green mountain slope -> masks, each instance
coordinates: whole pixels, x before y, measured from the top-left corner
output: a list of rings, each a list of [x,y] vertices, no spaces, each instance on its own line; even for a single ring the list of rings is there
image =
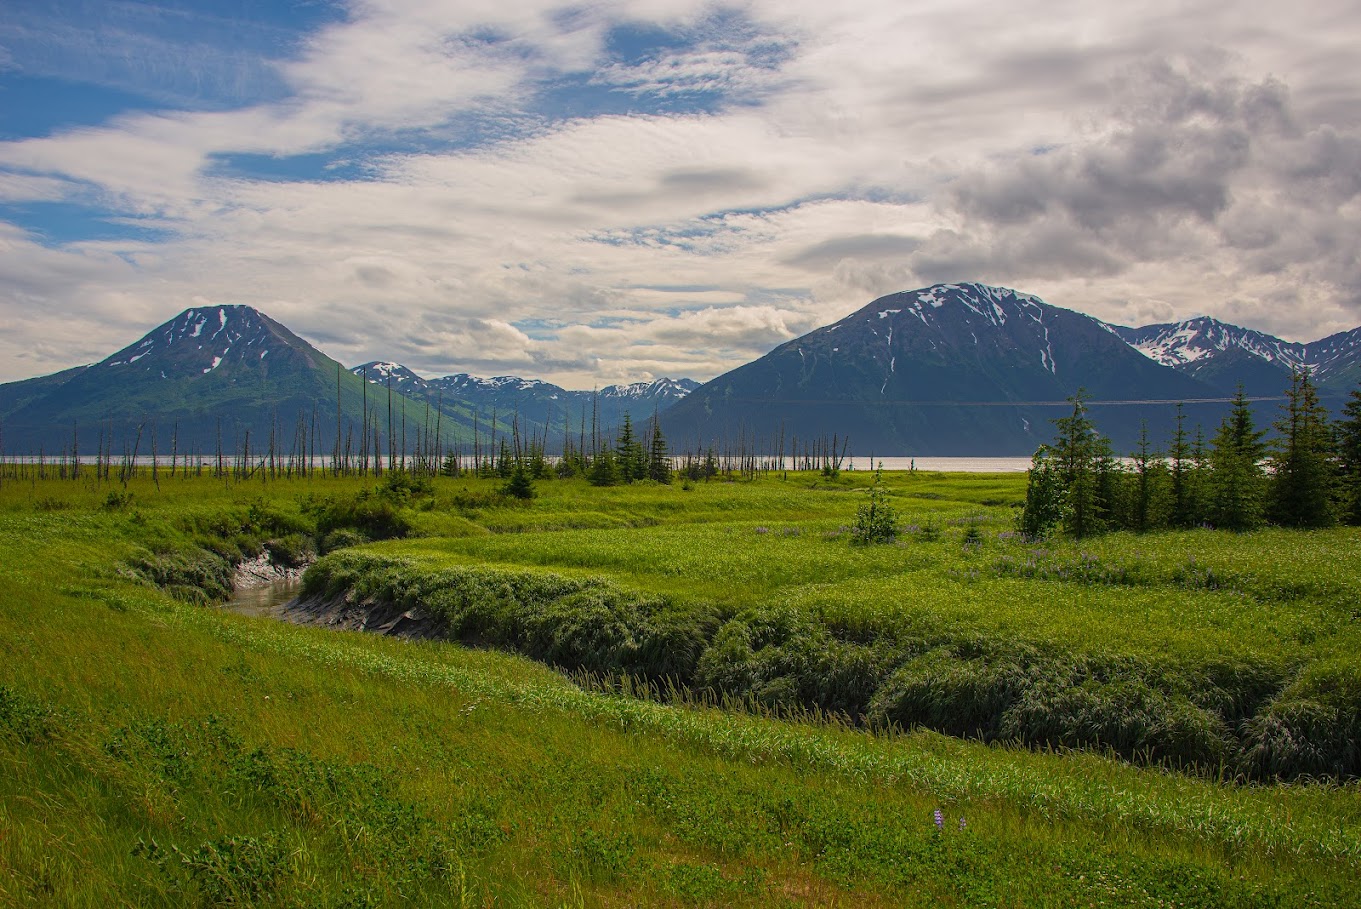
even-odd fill
[[[249,439],[252,451],[263,452],[273,432],[280,454],[301,449],[304,436],[308,450],[329,455],[338,440],[358,452],[367,412],[370,445],[375,428],[379,435],[378,449],[387,454],[390,437],[400,452],[404,420],[407,450],[414,450],[418,438],[434,438],[436,423],[446,446],[465,436],[468,417],[457,401],[449,401],[441,419],[425,403],[392,394],[390,435],[387,391],[373,389],[277,321],[245,305],[189,309],[98,364],[0,387],[0,411],[7,453],[56,452],[77,442],[80,452],[93,453],[101,436],[114,439],[115,452],[137,445],[139,452],[150,454],[153,431],[158,452],[214,452],[220,442],[225,451],[239,451]]]

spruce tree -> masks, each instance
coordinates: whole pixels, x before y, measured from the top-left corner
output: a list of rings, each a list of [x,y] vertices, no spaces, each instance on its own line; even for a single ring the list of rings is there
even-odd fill
[[[1066,487],[1058,460],[1053,455],[1053,449],[1048,446],[1041,446],[1034,455],[1028,477],[1025,505],[1018,519],[1017,528],[1026,539],[1035,540],[1045,537],[1063,522],[1067,496]]]
[[[1361,387],[1351,391],[1349,400],[1343,410],[1343,415],[1336,428],[1338,463],[1338,488],[1341,519],[1351,525],[1361,525]]]
[[[1149,442],[1147,422],[1141,423],[1141,431],[1137,447],[1132,457],[1134,469],[1133,487],[1130,497],[1127,523],[1130,529],[1141,533],[1160,527],[1164,519],[1164,500],[1167,481],[1167,470],[1160,453],[1152,450]]]
[[[1234,398],[1231,413],[1224,418],[1212,442],[1209,457],[1211,472],[1209,480],[1209,517],[1216,527],[1238,531],[1255,528],[1262,523],[1264,511],[1263,492],[1264,477],[1260,463],[1267,450],[1262,440],[1264,432],[1255,429],[1251,410],[1241,383]]]
[[[1187,486],[1189,508],[1189,514],[1192,520],[1190,526],[1203,526],[1207,520],[1207,500],[1212,467],[1209,461],[1209,450],[1206,443],[1202,426],[1197,424],[1194,437],[1190,448],[1190,467]]]
[[[647,477],[659,483],[670,484],[672,477],[671,466],[667,443],[660,429],[659,422],[654,415],[649,448],[647,466]]]
[[[1335,517],[1332,506],[1333,468],[1332,462],[1333,446],[1327,411],[1320,403],[1309,373],[1306,369],[1293,373],[1282,415],[1276,426],[1278,436],[1275,441],[1272,463],[1274,469],[1272,505],[1272,517],[1275,522],[1289,527],[1325,527],[1334,523]]]
[[[620,480],[625,483],[644,478],[647,474],[647,465],[641,442],[635,437],[630,415],[625,412],[622,426],[616,448],[616,464]]]
[[[1071,416],[1054,420],[1058,433],[1054,449],[1066,493],[1066,504],[1063,526],[1066,533],[1079,538],[1100,533],[1106,529],[1111,504],[1109,480],[1114,467],[1109,441],[1100,435],[1088,416],[1083,390],[1069,399],[1074,404]]]
[[[1183,528],[1195,526],[1197,522],[1191,475],[1191,449],[1185,432],[1183,405],[1179,403],[1177,407],[1175,428],[1168,453],[1170,464],[1170,522],[1174,527]]]
[[[533,498],[535,494],[532,479],[523,461],[516,460],[507,483],[501,488],[501,492],[505,495],[523,500],[528,500]]]
[[[543,446],[536,441],[530,444],[527,457],[527,468],[532,479],[538,480],[547,479],[552,475],[552,469],[544,453]]]
[[[620,473],[614,454],[608,448],[604,448],[591,462],[587,474],[588,479],[591,484],[597,486],[610,486],[617,485],[620,481]]]
[[[718,462],[713,447],[709,446],[701,466],[701,472],[703,477],[706,481],[717,475],[719,468]]]

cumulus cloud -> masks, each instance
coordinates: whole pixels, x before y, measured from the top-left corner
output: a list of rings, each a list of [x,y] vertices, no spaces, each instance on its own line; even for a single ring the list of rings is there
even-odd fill
[[[0,378],[19,378],[99,357],[201,297],[258,306],[347,362],[396,358],[426,374],[522,372],[576,387],[665,374],[708,378],[884,294],[939,280],[982,280],[1040,293],[1052,302],[1127,323],[1208,313],[1305,340],[1361,322],[1361,268],[1354,251],[1361,210],[1361,90],[1347,77],[1354,40],[1342,0],[1289,10],[1265,3],[1232,10],[1205,0],[1162,0],[1110,9],[1079,3],[860,4],[852,15],[812,0],[757,0],[728,8],[668,0],[623,0],[568,9],[557,4],[354,0],[343,19],[323,25],[269,65],[280,93],[229,109],[176,109],[127,114],[93,125],[0,143],[0,206],[0,342]],[[102,223],[137,222],[162,236],[59,243],[28,225],[26,205],[65,205],[96,210]],[[280,163],[282,175],[260,176],[235,160],[245,154]],[[310,154],[337,166],[298,175],[283,165]],[[660,35],[654,46],[620,53],[620,35]]]
[[[1172,269],[1199,260],[1214,260],[1219,275],[1232,285],[1227,299],[1205,301],[1204,296],[1224,293],[1223,286],[1200,281],[1181,288],[1201,296],[1197,304],[1232,306],[1242,315],[1253,310],[1233,300],[1233,290],[1264,286],[1262,279],[1331,288],[1334,306],[1361,318],[1361,272],[1342,238],[1361,234],[1361,214],[1353,203],[1361,193],[1361,132],[1328,123],[1310,123],[1296,110],[1287,87],[1276,77],[1256,81],[1155,58],[1130,71],[1115,83],[1117,92],[1108,116],[1061,148],[1038,153],[1024,152],[957,176],[941,199],[942,210],[962,228],[933,233],[911,259],[911,267],[925,281],[972,270],[1020,277],[1127,278],[1137,264],[1167,263]],[[1293,319],[1272,315],[1274,325],[1294,323],[1292,334],[1314,330],[1307,311],[1295,311]],[[1275,293],[1259,303],[1264,312],[1281,304]]]

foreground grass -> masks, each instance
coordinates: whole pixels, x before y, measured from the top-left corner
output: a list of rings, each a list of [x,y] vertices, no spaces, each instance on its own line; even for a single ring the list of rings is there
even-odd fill
[[[1050,754],[973,744],[926,732],[891,737],[587,691],[517,656],[287,626],[181,602],[127,575],[126,565],[220,514],[264,505],[291,514],[320,497],[353,493],[354,484],[313,482],[242,488],[167,482],[134,486],[132,503],[104,509],[108,490],[64,484],[0,490],[0,903],[68,905],[1089,905],[1356,905],[1355,881],[1361,862],[1361,795],[1355,785],[1239,786],[1133,766],[1093,754]],[[452,505],[468,484],[442,485],[421,520],[465,534],[461,542],[379,544],[370,551],[440,561],[477,558],[595,576],[678,597],[713,600],[726,615],[758,601],[834,604],[843,585],[872,590],[903,560],[953,565],[971,517],[983,521],[994,535],[976,557],[979,579],[947,578],[951,584],[1034,584],[1086,590],[1184,589],[1168,559],[1140,554],[1147,584],[1018,577],[1000,564],[1005,511],[1006,481],[958,479],[914,478],[898,496],[941,521],[941,540],[864,552],[833,538],[858,502],[853,488],[781,484],[606,491],[553,485],[532,509]],[[1326,591],[1304,590],[1296,600],[1327,617],[1347,597],[1344,578],[1331,606]],[[683,557],[687,537],[730,542],[708,559]],[[780,554],[791,574],[766,569],[765,545],[805,547]],[[1281,660],[1304,660],[1329,643],[1282,645]],[[526,532],[526,528],[588,523],[601,529]],[[976,608],[953,621],[984,622],[990,610]],[[1127,546],[1096,559],[1133,559]]]

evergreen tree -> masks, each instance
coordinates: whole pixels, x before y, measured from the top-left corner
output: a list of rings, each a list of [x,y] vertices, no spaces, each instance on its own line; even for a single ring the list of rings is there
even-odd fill
[[[1338,463],[1338,488],[1341,517],[1348,524],[1361,526],[1361,387],[1350,392],[1350,398],[1343,410],[1343,416],[1336,428]]]
[[[701,474],[706,481],[717,475],[719,467],[715,452],[711,445],[707,451],[701,467]]]
[[[858,508],[855,520],[850,532],[852,542],[864,544],[893,542],[897,532],[898,516],[895,509],[887,502],[887,493],[882,482],[882,468],[876,470],[873,484],[869,491],[869,502]]]
[[[1282,415],[1276,426],[1278,436],[1275,442],[1272,463],[1274,469],[1272,505],[1272,519],[1281,525],[1293,527],[1329,527],[1335,520],[1332,504],[1333,468],[1333,442],[1326,409],[1320,403],[1308,370],[1293,372]]]
[[[1122,463],[1114,454],[1109,439],[1098,434],[1094,429],[1092,466],[1100,524],[1094,531],[1098,533],[1120,526],[1119,518],[1127,512],[1126,483],[1126,472]]]
[[[1181,528],[1192,527],[1198,523],[1191,474],[1191,449],[1185,432],[1183,405],[1179,403],[1177,407],[1175,429],[1168,452],[1170,463],[1170,522],[1172,526]]]
[[[1025,505],[1018,519],[1017,529],[1029,540],[1041,539],[1062,523],[1066,502],[1066,489],[1058,462],[1049,446],[1041,446],[1033,457],[1028,479]]]
[[[535,494],[533,483],[524,462],[516,460],[507,483],[500,489],[504,495],[524,500],[532,499]]]
[[[1207,508],[1206,504],[1212,468],[1209,461],[1209,452],[1201,425],[1197,424],[1194,438],[1190,450],[1190,467],[1187,478],[1187,489],[1192,521],[1191,526],[1203,526],[1207,520]]]
[[[672,474],[671,463],[667,443],[660,429],[659,422],[654,414],[649,448],[646,474],[648,478],[660,483],[671,484]]]
[[[647,463],[641,442],[635,437],[630,415],[625,412],[619,438],[615,448],[617,469],[621,482],[630,482],[647,476]]]
[[[587,475],[589,482],[596,486],[610,486],[617,485],[620,481],[620,473],[614,454],[606,447],[592,460]]]
[[[1212,442],[1209,457],[1211,468],[1209,488],[1209,518],[1218,527],[1242,532],[1261,525],[1264,513],[1263,496],[1264,477],[1260,463],[1267,450],[1262,440],[1264,432],[1255,429],[1251,410],[1241,383],[1235,396],[1230,414],[1224,418]]]
[[[1138,533],[1146,532],[1162,525],[1164,518],[1164,502],[1168,471],[1163,461],[1161,454],[1151,449],[1148,434],[1147,421],[1142,424],[1138,445],[1132,457],[1134,468],[1133,487],[1129,504],[1127,526]]]
[[[1041,536],[1058,523],[1066,534],[1081,538],[1108,530],[1113,510],[1121,498],[1122,470],[1112,452],[1109,440],[1099,434],[1087,414],[1084,393],[1080,390],[1072,399],[1073,411],[1070,416],[1055,420],[1057,435],[1054,444],[1042,447],[1035,456],[1029,478],[1026,507],[1020,518],[1020,530],[1031,538]]]
[[[529,447],[527,458],[527,468],[532,479],[536,480],[547,479],[552,475],[552,468],[544,454],[543,447],[537,442],[532,442]]]
[[[1066,533],[1079,538],[1103,532],[1106,528],[1111,504],[1108,482],[1114,462],[1108,440],[1100,435],[1088,416],[1083,390],[1069,399],[1074,404],[1071,416],[1055,420],[1058,434],[1054,448],[1066,493],[1066,504],[1063,526]]]

